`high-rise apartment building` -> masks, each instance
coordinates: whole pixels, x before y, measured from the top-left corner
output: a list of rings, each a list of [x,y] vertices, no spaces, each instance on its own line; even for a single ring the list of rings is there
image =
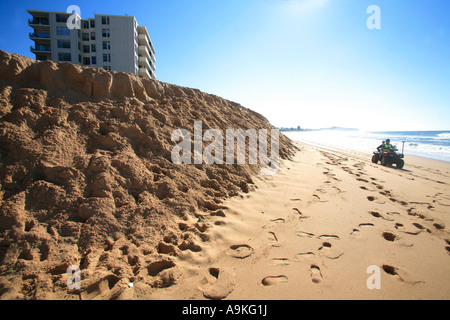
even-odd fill
[[[95,18],[81,19],[80,29],[69,29],[67,22],[72,13],[28,10],[32,17],[28,22],[29,26],[33,28],[28,37],[36,43],[30,49],[36,56],[36,60],[42,61],[49,60],[61,62],[69,62],[85,66],[100,67],[109,70],[132,73],[146,79],[156,79],[155,70],[155,50],[145,26],[139,26],[134,16],[124,16],[96,14]]]

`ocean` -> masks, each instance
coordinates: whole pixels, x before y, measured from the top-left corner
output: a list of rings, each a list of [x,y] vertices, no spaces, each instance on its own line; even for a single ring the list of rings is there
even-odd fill
[[[318,144],[325,146],[341,148],[346,148],[370,152],[375,151],[382,141],[389,138],[392,144],[397,146],[398,150],[402,152],[402,141],[405,141],[404,150],[405,155],[413,155],[450,162],[450,131],[394,131],[372,132],[341,130],[318,130],[314,131],[286,131],[282,133],[294,141],[300,141]]]

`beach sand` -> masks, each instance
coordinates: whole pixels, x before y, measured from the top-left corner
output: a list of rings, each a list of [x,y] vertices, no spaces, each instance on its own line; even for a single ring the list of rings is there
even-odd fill
[[[143,80],[133,75],[48,61],[39,62],[0,50],[0,159],[0,299],[83,299],[415,299],[450,299],[450,237],[448,232],[450,199],[450,163],[407,156],[404,171],[370,163],[371,154],[348,150],[330,150],[304,144],[296,146],[282,134],[279,141],[280,169],[274,176],[258,176],[260,165],[176,165],[171,159],[174,144],[171,136],[177,128],[191,128],[197,119],[203,119],[203,129],[273,129],[272,125],[261,115],[236,103],[197,90],[151,80]]]
[[[206,217],[208,240],[202,244],[203,251],[177,256],[177,265],[184,271],[177,285],[166,289],[161,289],[146,298],[153,299],[265,299],[269,300],[288,299],[450,299],[450,236],[448,230],[450,223],[450,163],[405,155],[405,169],[400,170],[371,163],[371,154],[347,150],[332,150],[299,143],[300,150],[293,161],[283,161],[278,175],[255,178],[256,190],[245,195],[232,198],[225,202],[225,217]],[[379,288],[368,289],[368,284],[378,284]]]

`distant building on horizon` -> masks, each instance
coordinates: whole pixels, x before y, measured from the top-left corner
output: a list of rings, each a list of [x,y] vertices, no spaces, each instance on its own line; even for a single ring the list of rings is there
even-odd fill
[[[66,22],[73,13],[32,10],[26,10],[33,17],[27,21],[34,31],[29,33],[29,37],[35,43],[29,50],[36,55],[36,60],[41,61],[50,60],[58,62],[68,62],[84,66],[97,67],[115,71],[131,73],[146,79],[156,79],[155,70],[155,50],[145,26],[139,26],[134,16],[126,16],[95,14],[95,18],[81,19],[81,29],[69,29]]]

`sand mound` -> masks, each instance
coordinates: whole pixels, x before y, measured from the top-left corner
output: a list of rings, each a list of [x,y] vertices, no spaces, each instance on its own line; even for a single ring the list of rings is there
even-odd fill
[[[201,242],[209,240],[202,218],[208,215],[221,215],[223,199],[252,189],[252,175],[259,173],[259,165],[174,165],[171,160],[171,151],[175,144],[170,137],[177,127],[192,130],[195,119],[203,121],[203,130],[214,128],[269,129],[273,128],[264,117],[233,102],[196,90],[139,78],[133,75],[77,66],[67,63],[41,62],[0,51],[0,273],[0,298],[5,299],[71,299],[99,297],[116,298],[131,298],[128,283],[139,280],[146,285],[143,290],[170,286],[176,283],[178,270],[174,259],[180,251],[201,250]],[[67,290],[67,268],[72,265],[80,266],[82,283],[81,290]],[[280,134],[280,158],[289,158],[295,150],[288,139]]]

